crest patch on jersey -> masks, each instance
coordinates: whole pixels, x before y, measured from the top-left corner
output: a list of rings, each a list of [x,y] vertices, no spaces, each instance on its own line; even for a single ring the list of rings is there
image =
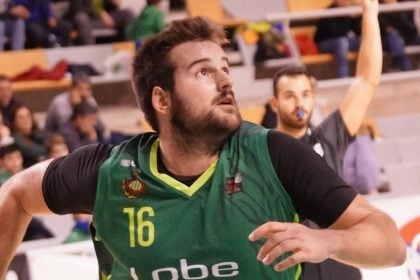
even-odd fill
[[[132,172],[133,176],[131,179],[123,179],[122,182],[122,189],[124,194],[128,199],[132,199],[140,197],[145,191],[146,190],[144,182],[141,181],[139,177],[135,171]]]
[[[240,173],[236,173],[235,177],[234,178],[230,177],[227,177],[226,180],[226,192],[227,194],[231,194],[239,192],[242,192],[242,179]]]

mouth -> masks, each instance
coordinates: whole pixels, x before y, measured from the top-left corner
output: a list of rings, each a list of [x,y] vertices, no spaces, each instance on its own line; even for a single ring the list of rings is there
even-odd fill
[[[226,106],[232,106],[236,104],[236,103],[233,97],[231,96],[226,96],[222,98],[215,104],[219,105]]]
[[[304,119],[302,118],[306,115],[306,111],[302,108],[299,108],[299,109],[295,111],[295,116],[299,119]]]
[[[236,102],[234,96],[233,98],[233,93],[227,92],[223,94],[216,100],[215,104],[218,105],[227,106],[231,106],[236,105]]]

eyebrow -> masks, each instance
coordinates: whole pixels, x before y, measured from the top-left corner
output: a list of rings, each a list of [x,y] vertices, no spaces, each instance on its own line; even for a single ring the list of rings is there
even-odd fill
[[[188,66],[188,70],[189,70],[194,66],[197,64],[204,62],[207,62],[211,60],[210,58],[201,58],[203,59],[199,59],[194,61]],[[229,65],[229,60],[227,56],[223,56],[222,59],[223,60]]]

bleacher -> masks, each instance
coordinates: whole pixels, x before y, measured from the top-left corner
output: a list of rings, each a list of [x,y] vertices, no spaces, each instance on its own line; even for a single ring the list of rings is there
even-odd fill
[[[382,117],[377,117],[377,123],[382,137],[375,143],[375,147],[378,163],[385,180],[390,183],[393,195],[400,194],[415,194],[420,192],[420,114],[409,114],[405,115]]]

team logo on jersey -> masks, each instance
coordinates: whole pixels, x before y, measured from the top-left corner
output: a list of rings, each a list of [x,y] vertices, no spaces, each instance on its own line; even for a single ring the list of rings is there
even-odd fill
[[[317,143],[313,145],[313,149],[316,153],[322,157],[324,156],[324,151],[320,143]]]
[[[140,178],[137,173],[133,170],[132,175],[133,177],[130,179],[123,179],[122,183],[122,187],[124,195],[129,199],[132,199],[140,197],[145,191],[146,190],[144,182],[141,181]]]
[[[238,192],[242,192],[242,180],[241,175],[240,173],[236,173],[235,177],[227,177],[226,180],[226,193],[229,194],[237,193]]]

